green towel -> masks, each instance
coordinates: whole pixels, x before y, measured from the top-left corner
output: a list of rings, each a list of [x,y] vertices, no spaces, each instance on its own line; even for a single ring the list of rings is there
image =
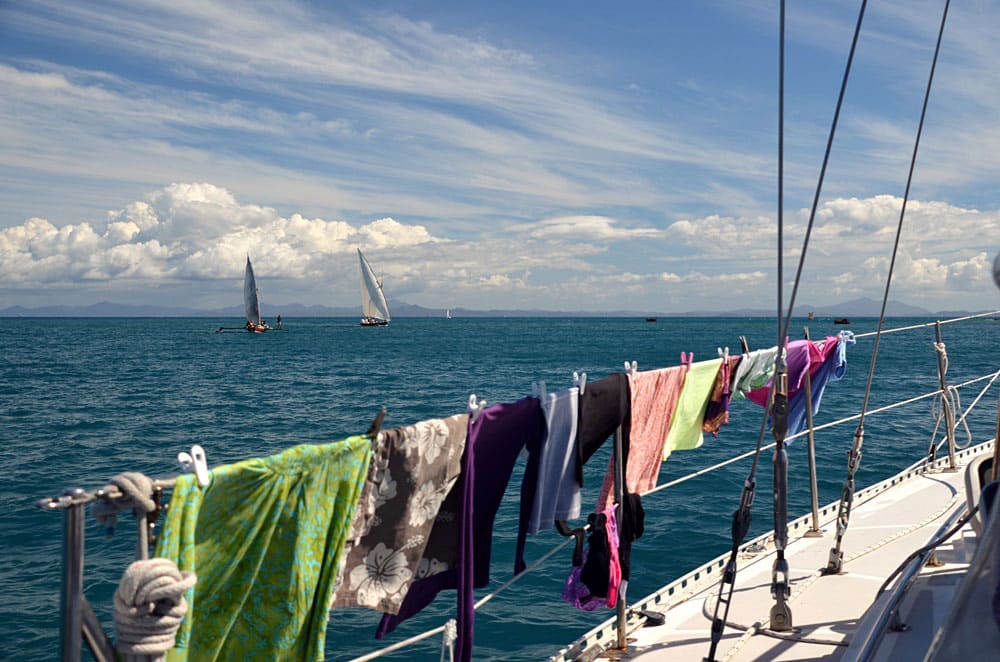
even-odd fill
[[[703,442],[703,430],[702,426],[706,409],[716,381],[717,375],[722,363],[722,358],[693,363],[687,372],[680,396],[672,418],[665,445],[663,459],[667,459],[672,451],[693,449],[701,446]]]
[[[174,560],[180,569],[196,572],[198,581],[188,596],[189,611],[181,625],[175,648],[168,653],[168,660],[322,660],[330,600],[340,560],[371,456],[371,442],[367,437],[357,436],[329,444],[296,446],[269,458],[248,460],[214,469],[209,487],[199,489],[194,475],[179,476],[173,493],[155,555]]]

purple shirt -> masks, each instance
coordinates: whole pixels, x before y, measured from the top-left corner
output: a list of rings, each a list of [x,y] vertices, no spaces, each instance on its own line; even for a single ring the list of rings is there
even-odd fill
[[[546,433],[545,419],[538,398],[529,397],[513,403],[494,405],[482,411],[469,425],[462,476],[441,507],[441,513],[455,512],[455,519],[439,517],[430,535],[427,550],[447,550],[436,554],[436,560],[448,562],[447,570],[415,581],[406,596],[397,615],[385,614],[375,634],[380,639],[391,632],[404,620],[416,614],[431,602],[441,590],[458,589],[456,660],[471,660],[475,611],[473,589],[488,586],[494,520],[520,451],[526,447],[529,453],[526,474],[537,474],[538,451]],[[525,491],[534,491],[533,481],[522,482],[521,517],[523,527],[527,519],[525,511],[533,499]]]

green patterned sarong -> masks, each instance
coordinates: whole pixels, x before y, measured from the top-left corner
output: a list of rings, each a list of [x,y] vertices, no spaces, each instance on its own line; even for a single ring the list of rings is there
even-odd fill
[[[296,446],[269,458],[248,460],[214,469],[210,486],[200,489],[193,474],[178,477],[155,554],[175,561],[180,569],[197,573],[197,583],[188,596],[189,608],[167,660],[323,660],[329,605],[341,557],[371,456],[371,442],[367,437],[357,436],[329,444]]]

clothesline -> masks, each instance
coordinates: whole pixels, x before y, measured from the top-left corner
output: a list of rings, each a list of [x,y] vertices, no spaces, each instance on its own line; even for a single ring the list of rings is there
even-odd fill
[[[742,374],[755,377],[741,384],[734,369],[751,355],[777,353],[777,347],[697,363],[682,355],[682,365],[639,373],[632,363],[631,370],[545,396],[477,409],[477,416],[459,415],[320,446],[295,447],[274,457],[215,468],[210,488],[199,487],[190,475],[154,482],[158,491],[174,486],[170,514],[156,552],[181,557],[179,550],[192,549],[183,539],[187,518],[201,516],[199,511],[215,497],[223,510],[212,516],[222,541],[271,509],[283,513],[301,494],[266,503],[255,503],[259,495],[247,493],[242,467],[258,472],[258,465],[280,474],[285,463],[306,466],[331,452],[351,463],[350,478],[338,468],[338,487],[320,482],[313,489],[332,496],[326,501],[352,510],[338,510],[341,525],[323,545],[336,545],[337,552],[327,556],[346,562],[342,572],[328,568],[321,572],[340,576],[339,587],[329,584],[332,597],[354,599],[353,605],[387,611],[379,634],[389,633],[398,622],[417,612],[445,587],[459,589],[458,657],[469,660],[472,642],[472,613],[522,578],[524,534],[538,532],[546,520],[579,518],[582,477],[578,470],[616,427],[622,428],[633,460],[623,457],[626,468],[650,462],[654,489],[633,491],[649,494],[715,469],[711,467],[669,484],[654,486],[661,458],[676,450],[700,447],[703,431],[716,432],[727,420],[728,396],[746,392],[758,405],[773,364],[767,359]],[[515,576],[478,602],[472,602],[472,590],[489,582],[489,550],[494,516],[521,448],[529,452],[522,485],[521,518]],[[830,378],[842,374],[847,336],[843,334],[818,341],[795,341],[788,345],[790,372],[818,370],[831,363]],[[663,402],[655,390],[640,395],[642,380],[669,373],[674,377],[672,403],[660,427],[649,428],[661,439],[653,454],[641,457],[643,426]],[[210,605],[210,595],[227,592],[211,588],[211,563],[237,563],[246,549],[236,554],[214,552],[207,572],[199,571],[198,600],[191,600],[195,614]],[[379,519],[393,524],[446,522],[446,526],[412,531],[410,539],[371,538]],[[121,496],[114,487],[48,501],[47,508]],[[555,512],[537,513],[533,527],[528,525],[529,508],[543,496],[554,500]],[[556,471],[562,491],[576,496],[567,500],[540,487],[549,484],[542,469]],[[181,632],[185,644],[219,640],[213,632]],[[396,564],[394,572],[406,582],[386,592],[387,563]],[[555,404],[566,392],[573,415],[561,422]],[[378,509],[397,496],[406,496],[405,510],[397,512]],[[529,567],[534,570],[570,542],[566,539]],[[292,557],[279,565],[297,572],[310,565]],[[561,457],[546,457],[555,436],[562,437]],[[714,429],[707,428],[709,400],[722,406],[713,411]],[[434,475],[419,474],[413,462],[433,465]],[[241,580],[241,590],[248,590],[258,578],[251,576]],[[645,398],[660,404],[644,411],[638,404]],[[316,622],[318,611],[300,615],[304,622]],[[476,520],[466,519],[471,503],[476,503]],[[684,431],[675,430],[674,419],[686,421]],[[616,536],[612,519],[607,528],[609,541]],[[627,436],[634,425],[636,434],[630,449]],[[404,561],[399,554],[408,549],[415,551]],[[217,495],[227,488],[233,492],[220,500]],[[460,557],[448,557],[448,550],[457,550]],[[622,546],[622,560],[627,561],[627,548]],[[493,480],[498,488],[483,487]],[[684,415],[674,417],[673,406]],[[486,492],[496,496],[484,502]]]
[[[351,662],[366,662],[417,643],[442,632],[446,626],[442,625],[359,657],[353,658]],[[751,456],[754,450],[696,471],[675,480],[659,485],[641,496],[648,496],[683,483],[695,478],[717,470]],[[518,574],[476,603],[477,609],[506,590],[530,572],[536,569],[571,542],[571,538],[559,542],[552,549],[536,562],[531,565],[524,573]],[[989,382],[963,413],[959,422],[968,415],[993,383],[1000,377],[1000,371],[957,384],[954,388],[963,388],[985,380]],[[937,396],[940,392],[936,390],[925,394],[900,401],[868,412],[869,417]],[[838,426],[858,419],[861,415],[852,415],[814,427],[814,431]],[[911,469],[927,461],[925,458],[908,468]],[[766,450],[775,447],[773,443],[762,448]],[[796,436],[804,436],[807,432],[803,432]]]

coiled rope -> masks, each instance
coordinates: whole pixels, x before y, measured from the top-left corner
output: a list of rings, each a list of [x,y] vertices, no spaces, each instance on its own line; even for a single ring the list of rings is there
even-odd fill
[[[187,610],[186,592],[195,585],[196,575],[189,571],[180,571],[172,560],[161,558],[134,561],[125,571],[114,596],[114,609],[113,618],[117,642],[116,648],[126,662],[135,662],[140,659],[152,662],[164,659],[163,654],[174,646],[176,633]]]

